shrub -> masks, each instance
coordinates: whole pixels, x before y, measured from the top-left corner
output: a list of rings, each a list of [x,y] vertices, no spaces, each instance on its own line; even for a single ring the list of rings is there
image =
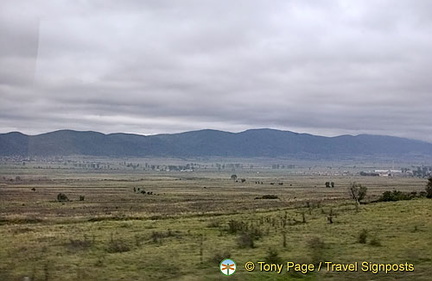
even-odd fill
[[[307,241],[307,245],[309,249],[316,250],[324,249],[325,248],[325,244],[323,240],[322,242],[322,239],[318,237],[314,237]]]
[[[238,243],[239,248],[253,248],[255,247],[254,243],[254,239],[251,233],[246,232],[242,232],[244,233],[241,233],[237,240],[237,245]]]
[[[358,242],[362,244],[366,244],[367,240],[368,232],[366,229],[363,229],[360,233],[358,238]]]
[[[231,234],[235,234],[242,231],[246,231],[248,227],[246,223],[242,221],[230,220],[228,223],[228,229],[227,231]]]
[[[156,231],[153,231],[151,235],[151,239],[153,242],[154,243],[160,243],[162,242],[162,238],[166,237],[164,233]]]
[[[410,192],[412,193],[407,192],[403,192],[396,190],[392,190],[394,191],[385,191],[377,201],[380,202],[400,201],[401,200],[410,200],[417,197],[417,193],[415,192]]]
[[[273,264],[281,264],[282,262],[282,260],[277,250],[272,248],[269,248],[267,252],[267,254],[265,258],[264,259],[266,263]]]
[[[57,196],[57,201],[60,202],[65,202],[69,201],[68,197],[63,193],[59,193]]]
[[[210,262],[216,265],[219,265],[222,260],[231,258],[231,253],[229,251],[226,251],[222,252],[217,252],[210,258]]]
[[[265,199],[277,199],[280,198],[276,195],[264,195],[260,198]]]
[[[143,237],[140,235],[136,234],[134,235],[135,241],[135,246],[140,247],[142,242]]]
[[[94,244],[92,240],[89,240],[87,236],[85,235],[84,234],[84,239],[80,240],[81,239],[70,239],[69,243],[67,245],[70,250],[86,250],[88,249]]]
[[[106,250],[107,250],[108,253],[120,253],[130,251],[130,248],[125,241],[118,239],[114,240],[111,240],[108,245]]]
[[[260,240],[258,239],[262,238],[263,234],[262,230],[258,227],[251,227],[249,231],[248,231],[250,235],[251,235],[254,240]]]
[[[208,225],[207,226],[207,227],[212,228],[219,228],[221,224],[222,223],[218,220],[214,220],[210,221]]]
[[[109,253],[119,253],[126,252],[130,251],[130,248],[126,241],[121,239],[114,239],[111,235],[111,238],[108,243],[106,250]]]
[[[334,220],[333,222],[334,216],[333,209],[331,208],[328,216],[327,217],[328,222],[331,224],[333,224]]]
[[[255,199],[278,199],[280,198],[276,195],[264,195],[260,197],[255,197]]]

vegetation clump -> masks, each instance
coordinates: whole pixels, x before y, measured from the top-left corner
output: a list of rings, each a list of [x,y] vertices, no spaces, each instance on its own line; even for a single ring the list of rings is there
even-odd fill
[[[158,231],[153,231],[150,236],[150,238],[153,243],[157,243],[162,244],[162,242],[163,238],[174,237],[180,239],[182,238],[182,233],[179,231],[173,231],[170,229],[169,228],[166,232]]]
[[[239,248],[255,248],[254,239],[254,237],[252,233],[246,232],[242,232],[244,233],[241,233],[237,240],[237,244]]]
[[[231,253],[228,251],[225,251],[221,252],[217,252],[210,258],[210,262],[216,265],[219,265],[222,260],[231,258]]]
[[[321,238],[317,237],[313,237],[307,241],[307,248],[309,249],[311,261],[312,263],[316,264],[325,259],[324,256],[325,243],[324,242]]]
[[[328,188],[334,188],[335,186],[334,182],[325,182],[325,187]]]
[[[86,250],[90,248],[94,243],[94,239],[93,241],[89,239],[88,238],[85,234],[84,236],[84,239],[70,239],[70,240],[67,246],[71,250]]]
[[[57,201],[60,202],[68,202],[69,200],[67,196],[65,196],[67,195],[63,193],[59,193],[57,196]]]
[[[126,252],[130,251],[130,248],[126,241],[122,239],[114,239],[111,235],[111,238],[108,243],[106,250],[109,253],[119,253]]]
[[[380,202],[387,202],[405,200],[410,200],[414,198],[418,197],[416,192],[403,192],[396,190],[392,190],[394,191],[385,191],[377,201]]]
[[[242,231],[246,231],[248,228],[246,223],[242,221],[234,220],[230,220],[228,223],[228,230],[227,228],[228,233],[233,234],[235,234]]]
[[[264,195],[260,197],[255,197],[255,199],[278,199],[280,198],[276,195]]]
[[[362,244],[366,244],[367,240],[368,232],[366,229],[362,229],[362,230],[359,235],[358,238],[358,243]]]
[[[280,258],[279,253],[276,249],[272,248],[269,248],[267,252],[267,254],[264,259],[266,263],[273,264],[281,264],[283,261],[281,257]]]
[[[330,223],[328,224],[332,224],[334,223],[334,219],[335,215],[332,208],[331,208],[328,216],[327,217],[327,221]]]
[[[212,228],[219,228],[221,226],[221,222],[218,220],[213,220],[209,222],[207,226],[207,227]]]
[[[431,200],[432,196],[432,176],[428,178],[428,182],[425,189],[426,191],[426,198],[430,198]]]

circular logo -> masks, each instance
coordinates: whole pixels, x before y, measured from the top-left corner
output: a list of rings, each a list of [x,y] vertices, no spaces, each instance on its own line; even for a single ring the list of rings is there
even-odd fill
[[[220,270],[222,273],[223,274],[228,276],[234,274],[234,273],[236,269],[236,264],[233,260],[229,259],[224,259],[220,264]]]

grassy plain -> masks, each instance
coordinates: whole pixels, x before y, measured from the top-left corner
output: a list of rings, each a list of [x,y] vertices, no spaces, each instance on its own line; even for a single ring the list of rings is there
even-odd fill
[[[354,180],[369,188],[366,201],[373,201],[385,190],[423,191],[427,180],[408,177],[361,177],[351,173],[343,174],[325,167],[301,170],[246,168],[233,171],[199,167],[192,172],[127,169],[96,170],[78,169],[50,164],[17,164],[3,163],[0,170],[0,280],[23,280],[28,277],[32,280],[217,280],[430,280],[432,273],[432,200],[426,199],[393,202],[364,204],[358,209],[348,197],[347,188]],[[325,268],[304,274],[300,272],[260,272],[257,261],[277,262],[285,265],[287,261],[318,266],[319,262],[328,261],[339,263],[367,262],[393,264],[414,264],[414,271],[383,273],[362,272],[361,268],[356,272],[334,272]],[[220,260],[228,256],[237,263],[238,271],[229,277],[222,275],[218,268]],[[253,272],[247,272],[243,266],[248,261],[253,261],[257,267]],[[57,193],[65,193],[71,202],[56,202]],[[233,172],[247,181],[243,183],[229,179]],[[335,188],[325,188],[325,181],[335,181]],[[265,195],[276,195],[278,199],[256,199]],[[365,243],[359,243],[359,235],[365,233]],[[146,194],[139,193],[137,189],[146,190]],[[278,254],[269,255],[270,248]]]

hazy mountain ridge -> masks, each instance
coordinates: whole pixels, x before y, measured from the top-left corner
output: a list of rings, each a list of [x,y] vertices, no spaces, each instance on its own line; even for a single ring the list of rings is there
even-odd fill
[[[376,156],[385,155],[398,157],[411,156],[432,156],[432,143],[390,136],[366,135],[327,137],[269,129],[253,129],[238,133],[210,130],[193,131],[175,134],[164,134],[147,136],[121,133],[107,134],[90,131],[84,131],[62,130],[38,135],[30,136],[17,132],[0,134],[0,156],[7,156],[17,155],[24,156],[56,156],[81,155],[122,157],[127,156],[143,157],[147,156],[168,157],[190,157],[211,156],[234,157],[275,157],[279,156],[314,157],[367,156]]]

